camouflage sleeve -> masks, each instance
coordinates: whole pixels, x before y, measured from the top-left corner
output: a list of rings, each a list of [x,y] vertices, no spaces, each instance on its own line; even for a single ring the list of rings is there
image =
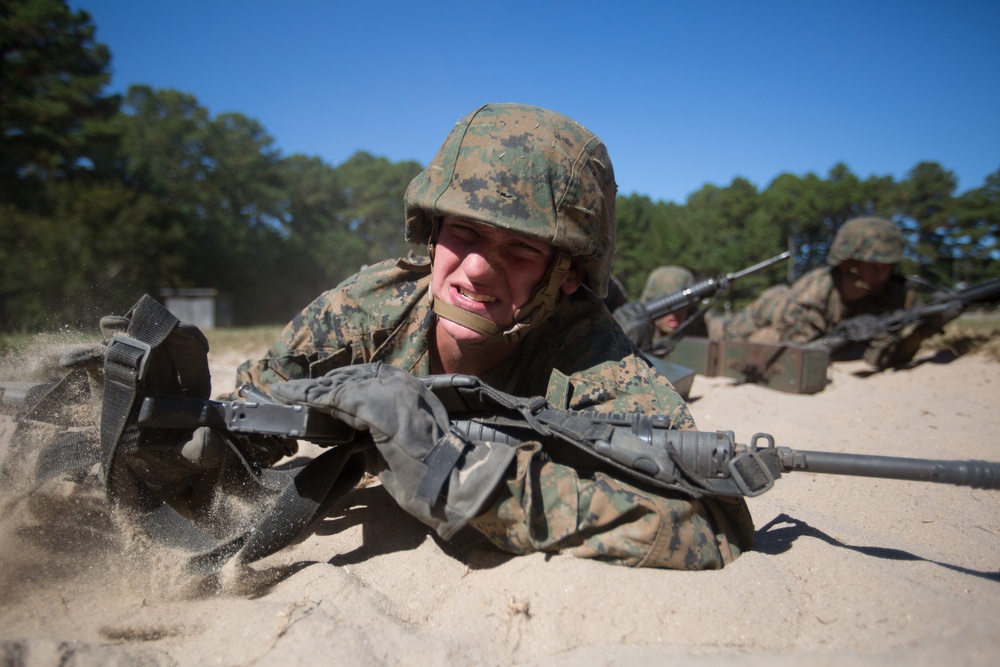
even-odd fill
[[[244,363],[237,371],[237,383],[251,382],[263,389],[276,382],[320,376],[332,369],[351,364],[365,362],[382,340],[398,323],[401,316],[412,302],[417,278],[429,273],[425,263],[401,264],[402,260],[387,260],[360,271],[318,297],[290,321],[262,359]]]
[[[829,331],[837,322],[839,317],[832,306],[833,281],[828,267],[821,267],[803,276],[792,285],[780,310],[775,316],[775,327],[782,342],[802,344],[818,339]]]
[[[557,370],[551,373],[546,394],[549,402],[558,407],[574,410],[595,410],[601,412],[632,412],[665,414],[671,416],[671,428],[689,430],[697,428],[686,404],[667,379],[640,357],[633,356],[618,362],[609,361],[572,375],[566,375]]]
[[[319,359],[326,359],[329,369],[350,363],[350,345],[338,337],[339,328],[335,326],[331,314],[337,307],[337,293],[333,289],[321,295],[289,322],[262,359],[245,361],[237,370],[237,386],[248,382],[263,389],[274,383],[310,377],[310,368]],[[333,359],[340,359],[342,363],[336,363]]]
[[[648,362],[615,322],[606,309],[589,307],[586,297],[575,298],[575,312],[563,313],[553,320],[558,336],[543,331],[540,337],[544,342],[525,356],[531,366],[541,368],[543,363],[551,365],[546,387],[525,387],[524,396],[543,391],[551,404],[557,407],[574,410],[595,410],[607,412],[634,412],[667,414],[671,416],[673,429],[694,429],[694,421],[684,401],[666,378]]]
[[[765,290],[747,307],[725,322],[723,329],[723,335],[725,340],[748,340],[755,332],[773,327],[789,298],[790,288],[786,285],[780,284],[769,287]]]

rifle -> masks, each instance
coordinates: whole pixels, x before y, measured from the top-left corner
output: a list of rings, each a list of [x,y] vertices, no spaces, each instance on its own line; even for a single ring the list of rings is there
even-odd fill
[[[590,423],[602,436],[593,443],[594,455],[609,459],[613,466],[649,481],[676,482],[681,479],[703,493],[755,497],[769,490],[781,473],[798,471],[942,483],[992,490],[1000,490],[1000,463],[972,460],[939,460],[798,450],[776,445],[771,434],[755,433],[748,444],[738,444],[732,431],[702,432],[669,429],[669,417],[655,414],[578,412],[550,409],[555,424],[570,416]],[[172,396],[146,396],[138,413],[138,427],[188,429],[204,426],[245,435],[252,434],[302,439],[327,447],[355,443],[361,435],[329,415],[303,406],[280,404],[246,384],[239,392],[249,398],[235,401],[215,401]],[[517,445],[527,427],[494,424],[490,415],[462,414],[451,410],[451,427],[472,439]],[[447,393],[462,384],[464,376],[443,376],[424,377],[425,384],[448,404],[455,405]],[[529,436],[552,445],[554,440],[529,431]]]
[[[719,292],[730,289],[733,281],[762,269],[766,268],[790,257],[791,251],[786,251],[780,254],[739,271],[710,278],[642,303],[650,319],[654,320],[667,314],[698,304],[704,299],[716,296]]]
[[[304,527],[352,490],[365,471],[358,455],[373,444],[367,431],[358,432],[330,415],[303,405],[280,404],[250,385],[243,386],[238,400],[219,401],[178,394],[138,394],[132,419],[135,429],[149,434],[148,451],[141,442],[133,453],[119,456],[117,443],[110,451],[91,425],[79,424],[84,430],[68,430],[37,454],[36,484],[61,474],[81,479],[99,462],[110,502],[122,505],[150,538],[189,553],[189,566],[199,572],[214,572],[237,553],[241,562],[250,563],[287,546]],[[703,432],[671,430],[669,416],[626,413],[573,412],[551,408],[544,401],[507,396],[499,411],[469,392],[482,385],[471,376],[439,375],[422,379],[447,408],[451,428],[471,440],[512,444],[540,440],[550,456],[582,471],[612,469],[638,485],[702,495],[755,497],[769,490],[784,472],[801,471],[944,483],[983,489],[1000,489],[1000,463],[914,459],[794,450],[775,446],[772,435],[756,433],[748,445],[738,444],[732,431]],[[211,490],[254,504],[257,510],[248,527],[240,523],[225,527],[202,524],[184,509],[188,495],[171,496],[173,487],[163,487],[167,496],[158,497],[160,469],[156,464],[183,460],[181,448],[200,427],[208,427],[230,441],[229,449],[241,455],[242,466],[230,457],[215,464],[197,465],[192,483],[221,485]],[[304,466],[258,466],[246,447],[273,447],[294,453],[287,445],[300,438],[327,448]],[[79,411],[40,411],[48,395],[61,393],[58,386],[37,390],[35,404],[21,403],[17,421],[30,429],[31,419],[73,420]],[[152,474],[153,487],[134,474]],[[104,382],[102,403],[108,408],[108,384]],[[100,427],[103,435],[109,414],[106,410]],[[108,359],[121,344],[110,343]],[[141,506],[129,493],[140,493]],[[191,464],[182,466],[189,476]]]
[[[653,322],[657,319],[671,313],[697,305],[705,299],[714,297],[721,292],[729,289],[734,281],[742,277],[773,265],[790,257],[791,251],[786,251],[780,254],[736,272],[712,277],[644,302],[631,302],[615,311],[614,316],[628,336],[643,352],[651,349],[654,330]],[[687,319],[666,341],[659,341],[656,352],[658,356],[668,354],[681,336],[687,324],[698,319],[694,316]]]
[[[832,358],[841,360],[858,357],[859,350],[851,348],[866,348],[874,339],[898,338],[904,331],[914,331],[919,338],[911,348],[887,358],[875,366],[884,367],[908,362],[917,351],[919,341],[942,330],[944,325],[958,317],[968,306],[979,303],[990,303],[1000,300],[1000,276],[963,289],[945,291],[926,303],[880,315],[866,314],[858,315],[840,323],[825,336],[810,344],[810,346],[828,348]]]

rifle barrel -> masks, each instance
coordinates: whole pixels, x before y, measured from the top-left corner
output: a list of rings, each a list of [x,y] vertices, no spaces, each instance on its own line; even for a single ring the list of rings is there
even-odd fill
[[[1000,489],[1000,463],[975,460],[940,460],[796,450],[783,447],[779,449],[783,467],[787,470],[798,470],[811,472],[905,480],[944,483],[983,489]]]
[[[959,298],[965,306],[975,303],[990,302],[1000,299],[1000,276],[992,279],[970,286],[955,293],[953,298]]]
[[[778,255],[736,272],[706,279],[642,303],[650,318],[655,319],[684,308],[696,305],[703,299],[711,297],[723,290],[728,289],[732,281],[791,257],[791,251],[786,251]]]
[[[727,280],[734,280],[744,276],[788,258],[791,256],[791,251],[786,251],[771,258],[758,263],[752,266],[733,273],[727,274]]]

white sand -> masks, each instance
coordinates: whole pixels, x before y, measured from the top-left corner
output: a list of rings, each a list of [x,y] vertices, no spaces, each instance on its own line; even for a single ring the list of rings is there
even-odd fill
[[[15,665],[468,665],[682,664],[687,665],[1000,665],[1000,493],[938,484],[796,473],[782,477],[771,492],[749,502],[757,527],[757,548],[721,571],[693,572],[630,569],[563,556],[509,557],[493,549],[468,530],[448,545],[396,507],[379,486],[356,491],[348,509],[327,518],[314,535],[256,565],[256,578],[194,581],[175,573],[170,558],[152,553],[123,555],[120,541],[102,514],[99,494],[61,482],[27,497],[9,488],[3,506],[0,560],[0,663]],[[947,363],[924,355],[911,369],[871,375],[862,362],[837,363],[830,369],[831,385],[814,396],[791,395],[722,378],[696,377],[690,405],[700,428],[732,430],[742,442],[759,430],[773,434],[778,444],[800,449],[931,458],[1000,460],[1000,364],[972,354]],[[211,359],[219,391],[228,390],[238,357],[223,355]],[[13,425],[0,420],[0,442],[7,444]]]

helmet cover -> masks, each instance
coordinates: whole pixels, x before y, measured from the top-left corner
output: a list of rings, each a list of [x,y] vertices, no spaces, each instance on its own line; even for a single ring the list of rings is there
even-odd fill
[[[845,222],[835,235],[828,252],[826,263],[836,267],[846,260],[852,260],[888,264],[894,264],[900,261],[904,245],[902,233],[890,220],[878,217],[856,217]]]
[[[548,243],[577,259],[586,276],[586,284],[599,296],[605,296],[615,249],[615,200],[617,189],[610,159],[604,143],[584,126],[561,114],[537,107],[517,104],[487,104],[469,114],[455,125],[429,166],[410,183],[405,196],[405,237],[408,242],[425,245],[431,242],[436,217],[452,217],[483,223]]]
[[[660,266],[652,271],[648,277],[640,299],[643,302],[655,299],[690,285],[694,283],[694,276],[688,269],[678,266]]]

